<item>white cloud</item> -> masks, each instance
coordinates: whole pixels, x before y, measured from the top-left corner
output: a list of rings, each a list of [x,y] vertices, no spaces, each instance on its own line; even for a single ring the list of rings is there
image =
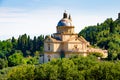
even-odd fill
[[[58,10],[57,8],[48,8],[40,10],[26,11],[28,10],[13,8],[0,8],[1,13],[0,14],[0,39],[4,39],[14,36],[16,36],[26,33],[30,35],[34,35],[47,34],[51,34],[56,32],[56,28],[58,21],[62,18],[62,14],[64,11],[62,8]],[[92,25],[96,25],[99,21],[99,23],[104,21],[107,18],[103,15],[99,16],[95,15],[91,15],[80,13],[82,14],[78,14],[81,12],[74,12],[74,10],[71,14],[73,19],[73,23],[75,26],[75,30],[77,33],[86,26]]]
[[[47,10],[45,13],[43,9],[43,11],[38,11],[23,13],[19,12],[21,13],[15,13],[13,12],[11,13],[12,10],[6,10],[4,11],[1,13],[0,13],[0,38],[4,38],[2,37],[1,36],[5,35],[3,36],[8,35],[18,35],[26,33],[32,35],[48,34],[52,33],[51,34],[53,33],[51,32],[55,32],[56,28],[55,30],[56,23],[53,22],[56,21],[54,17],[56,16],[52,13],[51,15],[51,12],[49,16]]]

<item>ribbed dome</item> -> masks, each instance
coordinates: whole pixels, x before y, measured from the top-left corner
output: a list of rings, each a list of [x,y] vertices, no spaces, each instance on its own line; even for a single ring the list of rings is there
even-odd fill
[[[58,22],[57,26],[61,26],[59,27],[64,26],[72,26],[72,22],[70,14],[68,18],[68,16],[66,12],[64,13],[63,14],[63,18]]]
[[[72,26],[72,21],[67,18],[65,18],[61,19],[58,23],[57,26]]]

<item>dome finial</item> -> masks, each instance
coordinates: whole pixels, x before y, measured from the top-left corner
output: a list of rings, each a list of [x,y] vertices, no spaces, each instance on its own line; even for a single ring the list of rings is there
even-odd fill
[[[72,20],[71,15],[69,13],[69,20],[73,21]]]
[[[65,12],[63,14],[63,18],[67,18],[67,14],[65,9]]]

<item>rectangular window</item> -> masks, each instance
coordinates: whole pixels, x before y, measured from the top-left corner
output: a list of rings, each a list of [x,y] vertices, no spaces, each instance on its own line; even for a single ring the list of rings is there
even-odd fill
[[[50,52],[50,44],[48,44],[48,49]]]

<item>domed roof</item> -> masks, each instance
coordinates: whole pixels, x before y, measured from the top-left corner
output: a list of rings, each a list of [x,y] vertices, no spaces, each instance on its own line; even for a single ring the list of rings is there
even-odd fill
[[[61,19],[58,23],[57,26],[72,26],[72,21],[66,18]]]
[[[66,11],[63,15],[63,18],[58,22],[57,26],[72,26],[72,22],[70,14],[68,18]]]

